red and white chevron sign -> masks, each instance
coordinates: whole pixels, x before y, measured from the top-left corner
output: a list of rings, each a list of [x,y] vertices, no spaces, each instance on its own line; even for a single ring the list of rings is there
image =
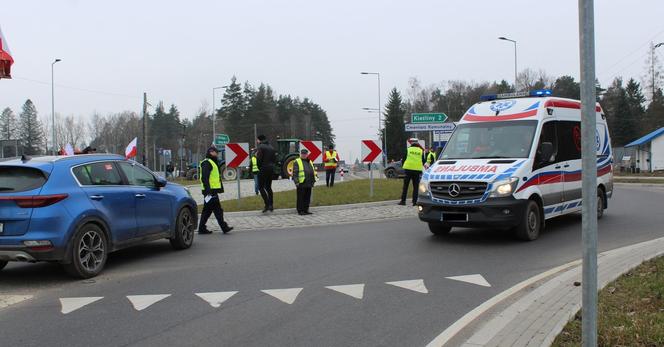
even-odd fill
[[[314,164],[321,164],[323,160],[322,152],[322,141],[306,141],[302,140],[304,141],[300,141],[300,148],[309,150],[309,159],[313,161]]]
[[[226,166],[232,168],[247,166],[249,165],[249,143],[229,143],[225,145],[225,154]]]
[[[371,163],[375,161],[381,155],[382,151],[381,147],[379,142],[374,140],[362,140],[361,143],[362,147],[361,152],[362,159],[360,160],[364,163]]]

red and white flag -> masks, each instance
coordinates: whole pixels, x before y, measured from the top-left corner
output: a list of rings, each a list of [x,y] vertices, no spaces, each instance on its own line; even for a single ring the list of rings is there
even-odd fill
[[[2,33],[0,28],[0,79],[5,78],[11,78],[11,67],[14,61],[12,57],[6,40]]]
[[[134,138],[129,144],[126,148],[125,153],[126,160],[127,159],[132,158],[136,156],[137,154],[137,138]]]

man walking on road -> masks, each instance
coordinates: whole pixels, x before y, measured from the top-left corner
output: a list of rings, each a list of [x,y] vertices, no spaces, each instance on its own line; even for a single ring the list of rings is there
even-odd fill
[[[334,145],[330,144],[327,151],[325,151],[324,158],[324,165],[326,173],[326,187],[333,187],[335,178],[336,170],[338,165],[339,157],[338,153],[334,149]]]
[[[302,149],[300,152],[300,157],[295,160],[293,167],[293,179],[297,188],[297,211],[299,215],[308,215],[312,214],[309,209],[311,198],[312,189],[318,179],[313,163],[308,157],[309,153],[307,149]]]
[[[269,144],[265,135],[259,135],[257,139],[258,146],[256,152],[257,163],[259,170],[259,192],[264,202],[264,208],[262,212],[273,211],[273,201],[272,180],[274,172],[274,166],[277,160],[275,149]]]
[[[404,180],[401,199],[398,205],[405,205],[409,184],[411,180],[413,184],[412,203],[414,207],[417,203],[418,193],[418,188],[423,167],[426,160],[423,149],[420,146],[417,139],[410,139],[411,145],[408,149],[404,158],[402,167],[405,171],[405,175]]]
[[[256,156],[256,149],[252,149],[251,152],[251,171],[253,176],[254,184],[255,195],[259,195],[259,169]]]
[[[204,198],[204,205],[198,230],[199,234],[210,234],[211,232],[206,227],[207,221],[213,212],[216,219],[223,233],[226,234],[233,230],[223,219],[223,211],[218,194],[223,193],[224,189],[221,180],[220,172],[218,164],[218,152],[215,146],[208,148],[206,158],[199,164],[199,180],[201,184],[202,191]]]

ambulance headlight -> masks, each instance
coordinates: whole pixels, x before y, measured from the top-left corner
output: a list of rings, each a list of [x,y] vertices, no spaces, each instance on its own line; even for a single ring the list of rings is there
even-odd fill
[[[518,177],[513,177],[506,180],[502,180],[494,183],[494,187],[489,197],[503,197],[511,195],[515,190],[518,183]]]
[[[428,194],[429,190],[428,187],[428,183],[426,182],[420,182],[419,185],[419,193],[424,195]]]

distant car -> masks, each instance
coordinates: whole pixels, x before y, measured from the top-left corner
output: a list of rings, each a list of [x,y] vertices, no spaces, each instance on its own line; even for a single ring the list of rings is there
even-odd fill
[[[387,178],[395,178],[404,177],[405,175],[405,171],[402,167],[402,163],[401,161],[397,161],[395,162],[389,163],[385,169],[384,172]]]
[[[40,261],[59,262],[69,274],[82,278],[94,277],[102,271],[110,252],[145,242],[167,238],[174,249],[187,249],[192,245],[198,216],[197,205],[186,188],[177,184],[167,182],[139,164],[117,155],[92,154],[62,157],[49,156],[30,158],[26,157],[0,162],[0,270],[10,261],[36,262]]]

